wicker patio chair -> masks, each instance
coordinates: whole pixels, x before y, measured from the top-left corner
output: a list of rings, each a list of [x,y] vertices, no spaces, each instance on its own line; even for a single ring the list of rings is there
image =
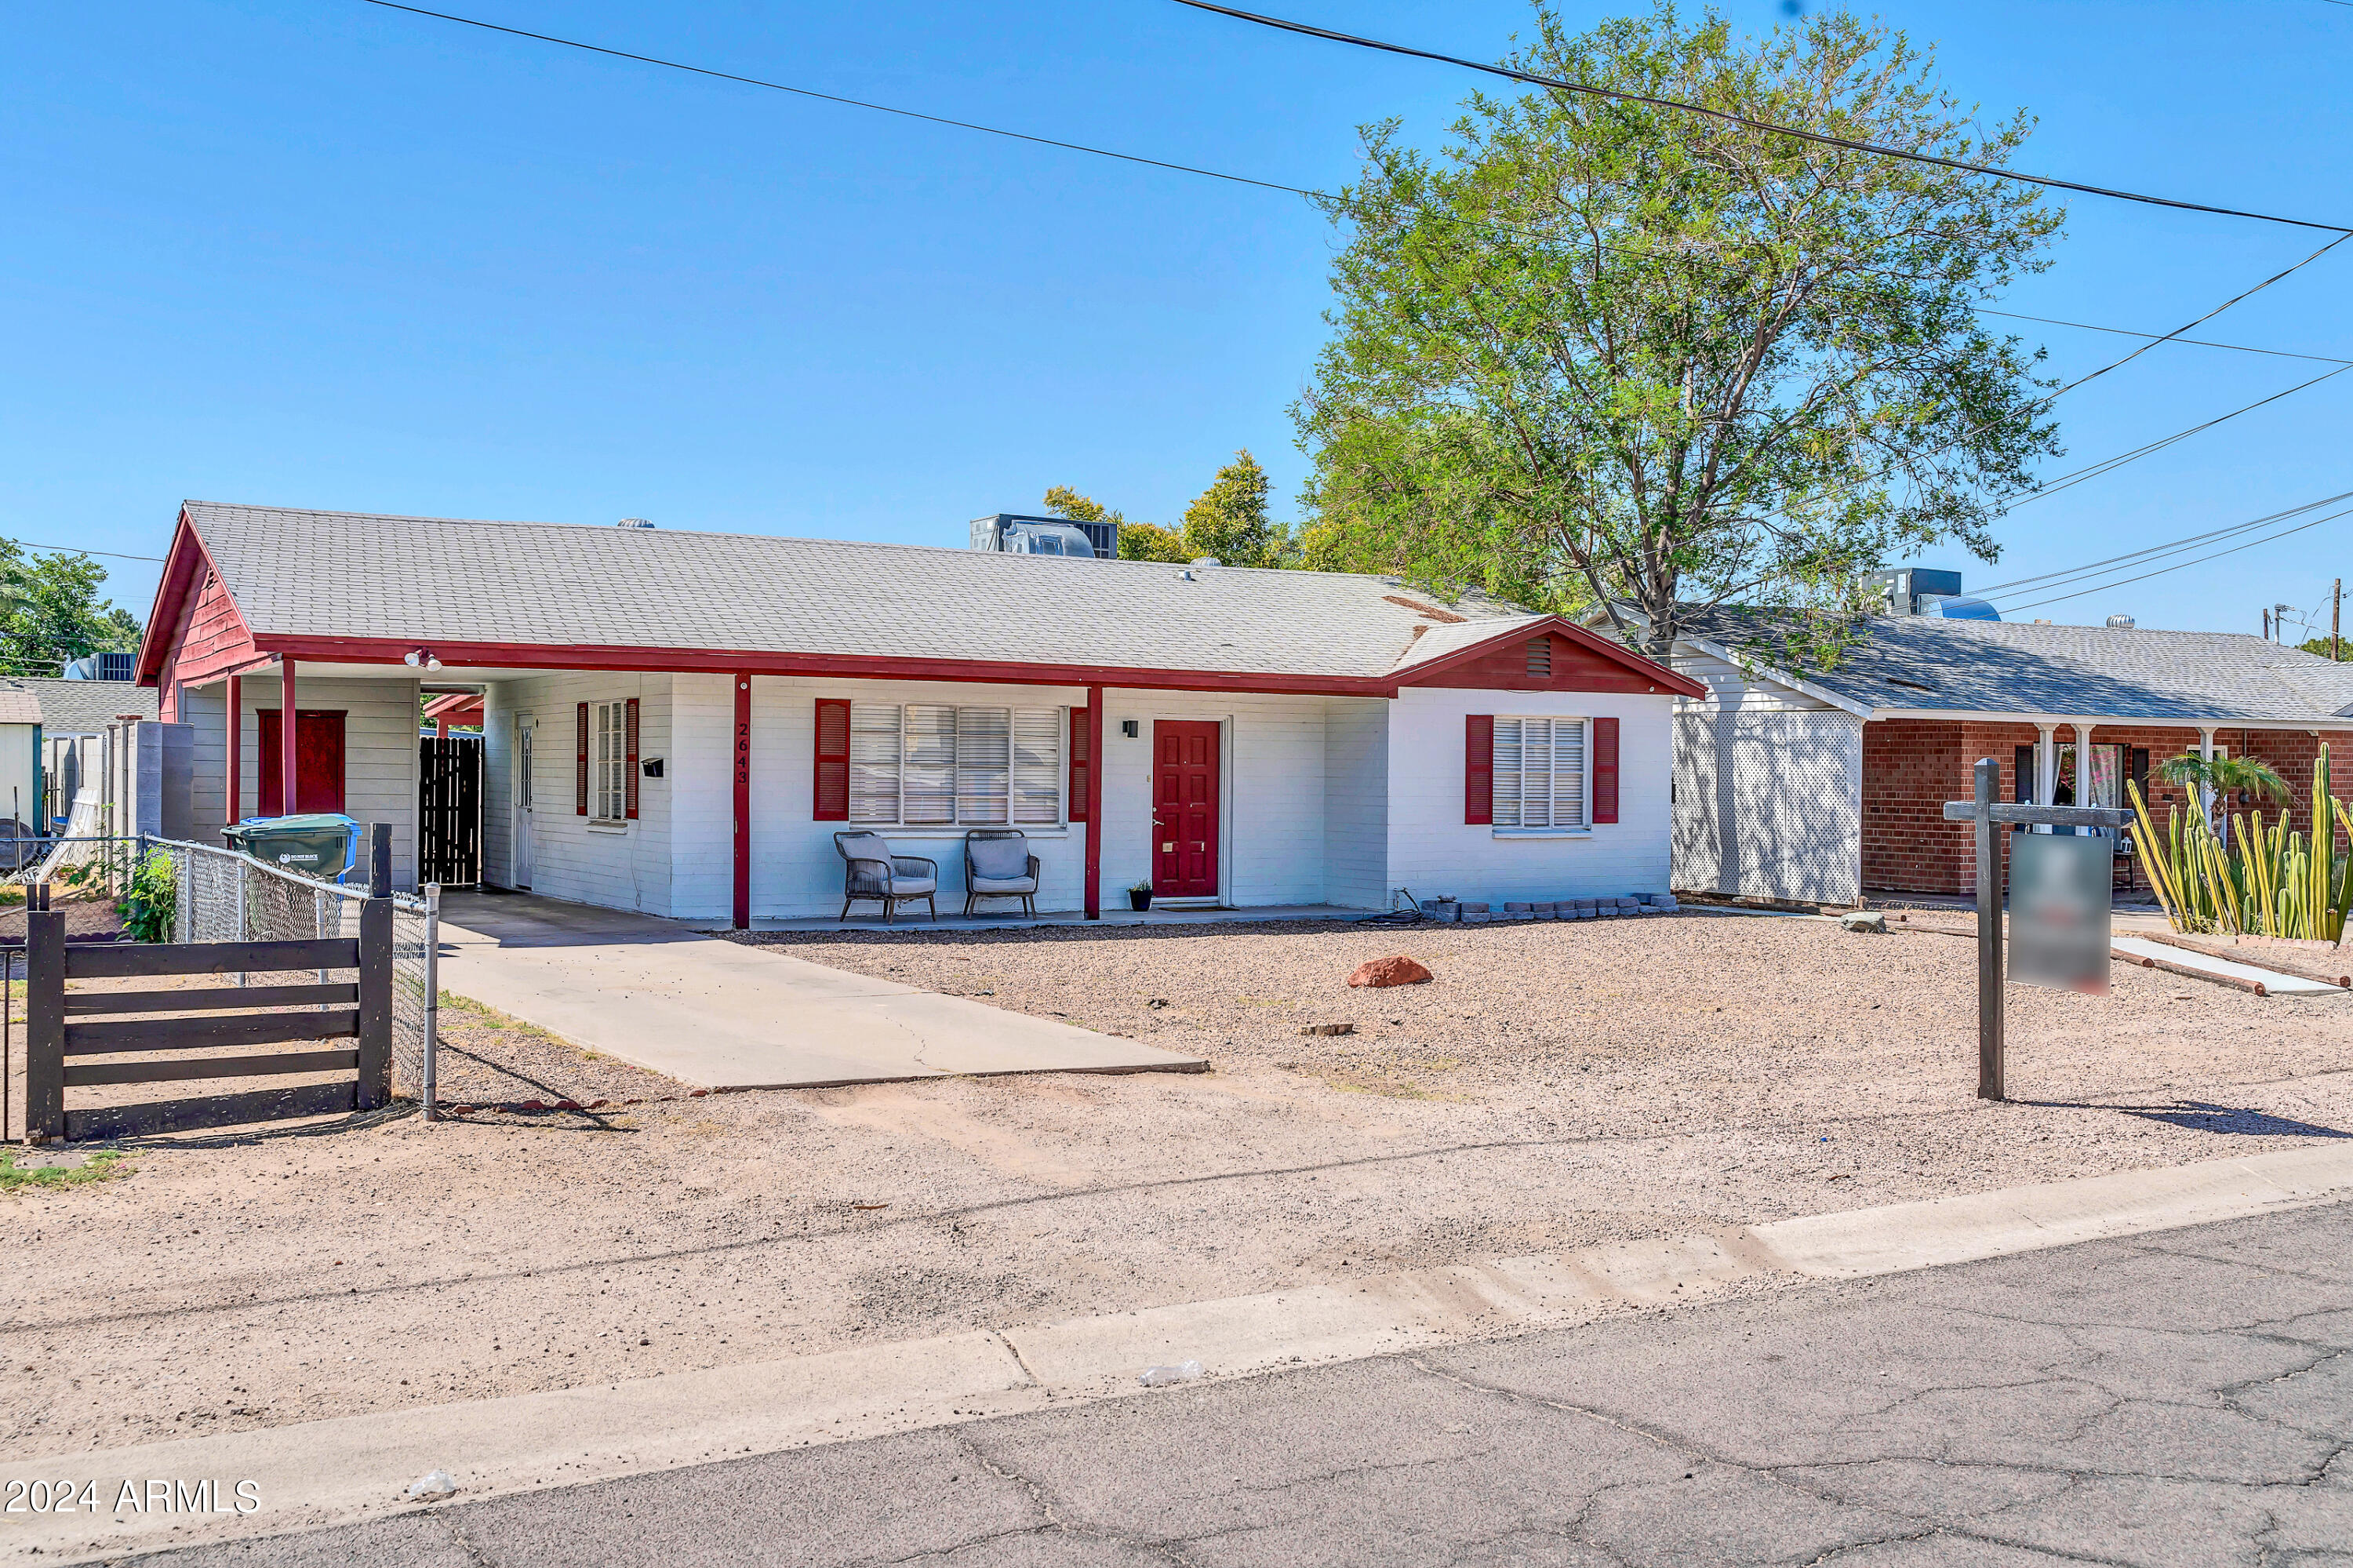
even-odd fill
[[[973,830],[965,836],[964,855],[967,894],[964,914],[971,916],[976,900],[986,897],[1020,897],[1027,916],[1035,919],[1034,898],[1039,889],[1041,862],[1028,851],[1026,834],[1018,830]]]
[[[892,923],[897,904],[925,901],[936,923],[937,863],[929,858],[896,855],[881,835],[871,832],[839,832],[832,836],[846,863],[842,919],[846,920],[854,901],[882,902],[886,925]]]

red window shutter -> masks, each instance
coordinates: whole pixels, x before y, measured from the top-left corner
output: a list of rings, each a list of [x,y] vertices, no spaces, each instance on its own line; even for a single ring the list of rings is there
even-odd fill
[[[1464,823],[1472,825],[1490,824],[1493,821],[1493,715],[1466,715],[1466,730]]]
[[[1596,823],[1616,823],[1619,820],[1620,772],[1620,720],[1615,717],[1596,717],[1592,722],[1593,768],[1592,796],[1592,821]]]
[[[589,705],[584,702],[576,705],[575,815],[587,816],[590,809],[590,733]]]
[[[640,727],[640,699],[631,698],[626,701],[626,728],[625,817],[636,820],[639,814],[639,784],[638,770]]]
[[[1090,746],[1090,710],[1085,707],[1073,707],[1070,712],[1070,760],[1067,801],[1067,821],[1082,824],[1088,821],[1089,778],[1092,767]]]
[[[816,821],[848,821],[849,800],[850,701],[844,699],[817,699],[815,705],[815,770],[812,819]]]

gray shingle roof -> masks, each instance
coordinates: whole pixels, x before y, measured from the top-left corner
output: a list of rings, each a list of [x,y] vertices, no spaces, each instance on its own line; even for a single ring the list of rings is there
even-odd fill
[[[344,514],[187,502],[185,512],[256,635],[384,638],[427,643],[468,641],[965,660],[1314,677],[1380,678],[1393,672],[1430,618],[1388,599],[1401,590],[1394,577],[1223,567],[1187,569],[1158,563],[1076,560],[944,548],[684,531]],[[1451,606],[1451,613],[1482,621],[1514,619],[1525,612],[1476,597]]]
[[[107,724],[123,714],[133,713],[151,720],[158,715],[158,693],[153,689],[122,682],[79,681],[57,678],[23,678],[11,683],[26,690],[37,701],[38,712],[34,719],[16,720],[0,717],[0,722],[40,722],[50,734],[86,734],[100,732]]]
[[[2338,664],[2250,635],[1947,620],[1927,617],[1869,617],[1862,638],[1829,671],[1804,670],[1782,654],[1789,622],[1762,611],[1716,610],[1689,617],[1684,631],[1736,652],[1748,652],[1865,707],[2159,719],[2229,718],[2327,726],[2353,716],[2353,663]]]

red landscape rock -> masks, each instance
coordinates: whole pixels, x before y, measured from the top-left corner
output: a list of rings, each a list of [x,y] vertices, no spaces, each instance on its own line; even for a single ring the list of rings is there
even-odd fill
[[[1364,963],[1352,972],[1347,982],[1351,987],[1369,987],[1379,988],[1427,982],[1433,979],[1431,972],[1419,961],[1401,956],[1393,956]]]

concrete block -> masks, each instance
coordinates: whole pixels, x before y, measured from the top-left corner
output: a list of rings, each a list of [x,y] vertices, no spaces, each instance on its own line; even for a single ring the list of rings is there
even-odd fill
[[[1534,907],[1532,904],[1525,902],[1506,902],[1504,906],[1504,912],[1514,914],[1531,911]]]

